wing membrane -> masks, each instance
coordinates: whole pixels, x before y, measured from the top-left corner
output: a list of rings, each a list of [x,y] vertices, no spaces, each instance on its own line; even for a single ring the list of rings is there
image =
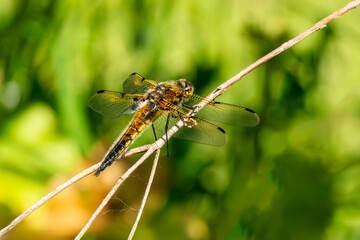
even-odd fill
[[[229,124],[233,125],[254,126],[259,123],[259,118],[256,112],[248,108],[214,101],[210,101],[207,105],[196,114],[197,117],[211,121],[221,123]],[[194,94],[191,100],[196,103],[200,102],[203,98]]]
[[[135,93],[146,93],[151,86],[157,85],[157,82],[153,80],[147,79],[146,79],[139,74],[137,73],[131,73],[128,78],[124,81],[123,86],[123,91],[126,93],[134,94]]]
[[[116,118],[124,114],[130,114],[134,112],[132,108],[136,101],[139,96],[135,94],[125,94],[118,92],[101,90],[96,93],[90,98],[88,102],[88,106],[92,108],[95,111],[107,118]]]
[[[192,141],[204,144],[216,146],[221,146],[225,144],[227,140],[227,135],[223,129],[215,125],[204,120],[198,118],[192,117],[193,120],[196,121],[196,125],[191,128],[184,126],[177,131],[173,137]],[[156,129],[163,133],[165,132],[165,126],[168,118],[168,114],[162,114],[153,124]],[[179,117],[170,117],[169,120],[168,130],[172,127],[179,121]]]

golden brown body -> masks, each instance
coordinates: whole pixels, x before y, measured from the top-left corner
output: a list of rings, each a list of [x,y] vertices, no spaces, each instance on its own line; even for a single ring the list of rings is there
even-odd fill
[[[185,114],[194,108],[186,104],[190,100],[196,103],[204,100],[200,96],[193,94],[193,86],[184,79],[160,83],[153,80],[147,79],[136,73],[133,73],[124,81],[123,86],[124,93],[103,90],[99,91],[91,97],[88,104],[92,109],[108,118],[116,118],[124,114],[130,114],[135,113],[134,117],[124,132],[111,147],[101,165],[94,175],[99,175],[104,169],[112,164],[116,159],[120,159],[124,154],[132,142],[152,123],[154,128],[162,132],[167,132],[168,129],[176,124],[179,120],[183,121],[185,126],[175,133],[174,137],[185,139],[205,144],[217,146],[225,145],[227,138],[225,131],[221,128],[205,120],[208,120],[221,123],[236,124],[240,124],[250,126],[254,126],[258,124],[259,118],[255,112],[247,108],[219,102],[211,101],[196,115],[200,117],[189,117]]]
[[[186,97],[186,91],[180,85],[179,81],[171,84],[169,83],[160,83],[148,91],[148,93],[136,100],[141,103],[137,105],[138,108],[130,124],[120,138],[110,150],[101,165],[95,173],[98,176],[105,168],[109,166],[117,159],[121,158],[125,152],[125,151],[136,138],[153,122],[165,111],[173,111]]]

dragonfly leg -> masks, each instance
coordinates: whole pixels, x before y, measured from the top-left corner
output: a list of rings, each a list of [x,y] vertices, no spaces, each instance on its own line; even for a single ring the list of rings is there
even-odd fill
[[[197,109],[200,107],[196,106],[191,106],[183,103],[182,106],[187,109],[189,110],[196,111],[197,113]]]
[[[197,124],[196,120],[192,117],[186,117],[181,120],[183,121],[185,126],[189,128],[192,128],[196,126]]]
[[[185,127],[191,128],[197,125],[197,123],[194,117],[192,117],[186,116],[182,114],[179,111],[177,115],[176,115],[173,113],[169,113],[167,123],[169,122],[169,118],[172,117],[176,117],[183,122]]]
[[[186,109],[193,110],[196,108],[196,107],[188,105],[184,103],[182,103],[182,106],[186,108]]]
[[[155,129],[153,124],[152,123],[152,128],[155,139],[156,142],[158,140],[156,134]]]
[[[168,114],[165,127],[166,141],[167,155],[168,158],[169,156],[169,152],[168,137],[168,133],[167,135],[169,123],[170,118],[170,114]]]

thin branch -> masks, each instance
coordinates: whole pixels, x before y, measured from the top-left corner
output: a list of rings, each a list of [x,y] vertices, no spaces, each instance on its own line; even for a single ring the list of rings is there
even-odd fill
[[[154,152],[154,148],[150,147],[146,153],[119,178],[113,187],[93,214],[89,220],[83,228],[76,237],[75,240],[79,240],[83,236],[97,216],[112,197],[115,193],[119,187],[131,174],[139,166]]]
[[[202,101],[195,106],[195,110],[188,113],[189,116],[193,116],[209,102],[225,92],[228,88],[241,79],[250,72],[267,61],[291,47],[312,33],[326,26],[330,22],[341,16],[347,12],[359,6],[360,4],[360,0],[353,0],[344,7],[325,18],[287,42],[255,62],[219,86]],[[2,236],[10,230],[20,222],[27,216],[46,202],[67,187],[84,177],[96,170],[101,163],[101,162],[85,170],[58,187],[40,200],[35,204],[19,216],[9,225],[0,231],[0,237]],[[150,145],[147,152],[131,167],[132,171],[136,169],[142,162],[156,150],[162,147],[165,143],[166,135],[164,134],[162,138]],[[180,121],[167,132],[168,140],[173,135],[183,126],[183,122]],[[113,189],[116,187],[115,192],[117,188],[116,185],[120,185],[124,180],[123,176],[130,171],[130,169],[118,180]],[[81,237],[89,226],[87,228],[82,230],[76,238]],[[141,160],[141,163],[137,163]]]
[[[298,35],[290,40],[284,43],[279,47],[253,63],[240,72],[223,83],[219,86],[206,97],[198,104],[194,106],[194,110],[190,111],[187,115],[190,116],[194,116],[198,112],[211,101],[222,94],[230,87],[234,84],[239,81],[245,76],[253,70],[274,57],[295,45],[297,43],[309,35],[318,30],[323,28],[330,22],[341,16],[351,10],[357,8],[360,4],[360,0],[355,0],[350,2],[345,6],[339,10],[326,17]],[[168,133],[164,134],[161,139],[165,141],[175,134],[183,125],[183,121],[180,121],[168,131]],[[163,143],[159,142],[159,146],[162,147]],[[164,137],[167,135],[167,138]]]
[[[150,175],[146,190],[145,191],[141,205],[138,212],[137,217],[134,223],[128,238],[128,240],[130,240],[132,239],[135,232],[138,224],[142,215],[147,199],[148,195],[150,191],[151,187],[154,177],[158,163],[159,158],[160,154],[160,149],[158,149],[156,150],[156,154],[154,160],[154,161]]]
[[[11,223],[0,231],[0,237],[1,237],[8,232],[14,227],[27,217],[29,215],[43,205],[52,198],[65,189],[71,185],[85,177],[95,171],[100,166],[101,162],[95,164],[76,175],[59,186],[42,198],[12,221]],[[151,145],[146,145],[130,150],[125,154],[124,158],[135,154],[138,153],[146,151],[150,149]]]
[[[295,45],[297,43],[314,32],[325,27],[330,22],[341,16],[352,9],[357,8],[360,4],[360,0],[355,0],[350,2],[345,6],[339,10],[326,17],[292,39],[282,44],[282,45],[266,55],[247,67],[243,70],[222,84],[218,87],[201,102],[197,106],[196,111],[190,113],[193,115],[200,110],[206,105],[208,101],[214,100],[217,97],[222,94],[231,86],[253,70],[269,60],[274,57]]]

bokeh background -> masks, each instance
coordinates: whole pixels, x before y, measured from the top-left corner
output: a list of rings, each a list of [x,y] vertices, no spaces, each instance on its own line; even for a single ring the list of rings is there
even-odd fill
[[[244,0],[120,1],[106,0],[100,1],[0,0],[0,227],[3,227],[47,193],[77,173],[99,161],[132,117],[126,116],[113,120],[105,119],[87,107],[88,98],[97,90],[104,89],[121,91],[122,81],[133,71],[158,81],[185,78],[193,83],[198,94],[205,96],[217,86],[259,58],[329,14],[345,5],[345,1],[275,0]],[[231,88],[218,100],[251,108],[259,114],[261,121],[257,127],[222,126],[228,131],[228,143],[223,147],[212,147],[174,139],[169,142],[170,157],[163,151],[153,187],[145,210],[134,239],[360,239],[360,15],[359,10],[353,10],[257,69]],[[7,234],[4,239],[73,239],[83,226],[116,180],[140,155],[118,162],[98,177],[91,175],[72,186],[46,204]],[[150,158],[127,180],[92,226],[83,239],[126,239],[136,215],[148,178],[152,162]],[[133,147],[153,142],[151,131],[142,136]]]

